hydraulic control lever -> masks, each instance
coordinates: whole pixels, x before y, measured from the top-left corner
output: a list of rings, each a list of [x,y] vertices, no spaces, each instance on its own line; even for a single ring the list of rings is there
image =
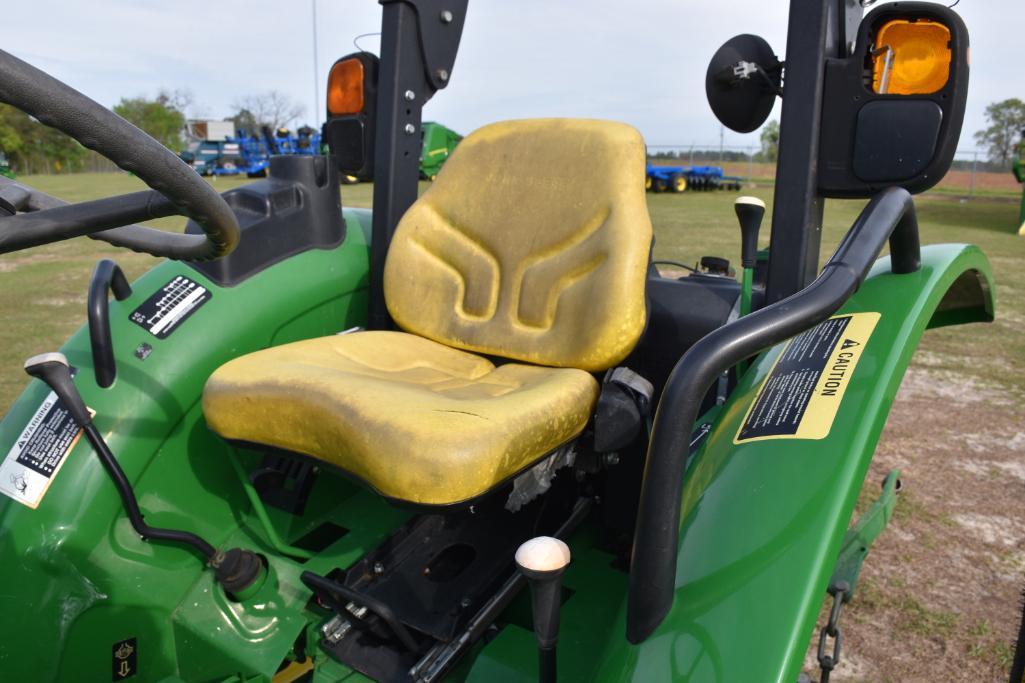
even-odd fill
[[[751,311],[754,269],[757,261],[758,237],[761,223],[765,213],[765,203],[759,198],[748,196],[742,196],[735,200],[734,206],[740,224],[742,239],[741,249],[742,271],[742,284],[741,293],[740,316],[747,316]]]
[[[92,416],[76,387],[66,357],[60,353],[45,353],[27,359],[24,366],[26,372],[47,384],[67,409],[75,422],[83,431],[118,491],[124,508],[134,529],[143,539],[165,541],[190,546],[199,552],[214,570],[217,581],[231,594],[239,599],[244,599],[258,589],[266,575],[262,560],[251,551],[235,548],[220,552],[200,536],[190,532],[152,527],[146,524],[130,482],[92,420]]]
[[[527,579],[531,592],[534,629],[539,649],[539,682],[544,683],[554,683],[557,678],[556,648],[558,636],[561,601],[561,577],[571,558],[570,550],[564,542],[556,538],[541,536],[526,541],[516,551],[515,560],[520,573]]]

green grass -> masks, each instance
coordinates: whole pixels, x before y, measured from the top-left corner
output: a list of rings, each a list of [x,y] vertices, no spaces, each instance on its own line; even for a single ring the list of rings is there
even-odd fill
[[[937,636],[948,638],[952,636],[958,624],[959,615],[951,611],[929,609],[913,596],[905,594],[893,597],[894,605],[900,614],[900,624],[902,628],[921,636],[932,637]]]
[[[1025,322],[1025,239],[1015,236],[1017,208],[1014,204],[978,201],[964,203],[939,195],[928,195],[918,200],[923,243],[946,242],[972,242],[981,246],[992,259],[997,279],[998,324],[949,328],[928,333],[922,345],[930,354],[930,367],[973,375],[977,380],[1017,391],[1025,356],[1025,337],[1019,333]],[[83,237],[0,257],[0,414],[4,413],[26,384],[21,362],[33,354],[56,349],[85,319],[86,287],[96,260],[105,257],[115,258],[132,280],[156,263],[155,259]],[[694,264],[702,255],[720,255],[739,262],[739,231],[731,204],[736,196],[733,192],[649,195],[649,207],[656,234],[655,256]],[[83,174],[75,175],[23,177],[21,181],[72,202],[135,191],[143,187],[141,181],[125,174]],[[821,257],[825,260],[854,219],[864,202],[832,201],[827,204]],[[342,186],[343,205],[370,207],[372,185]],[[212,183],[221,191],[250,181],[222,178]],[[169,218],[152,223],[166,229],[179,229],[185,219]],[[767,201],[771,212],[772,188],[757,188],[749,191]],[[768,216],[762,230],[762,246],[768,246]]]

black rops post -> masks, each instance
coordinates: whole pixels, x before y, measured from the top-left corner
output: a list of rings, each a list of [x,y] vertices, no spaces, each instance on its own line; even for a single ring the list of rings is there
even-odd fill
[[[423,105],[450,80],[465,18],[468,0],[379,0],[383,6],[382,23],[380,81],[378,85],[375,147],[373,212],[368,325],[369,329],[387,329],[391,324],[384,299],[383,284],[384,265],[391,238],[399,219],[417,198],[421,141],[421,118]]]
[[[858,0],[791,0],[787,36],[785,78],[776,176],[765,303],[770,304],[792,295],[812,282],[818,271],[824,203],[818,188],[818,163],[820,135],[829,135],[829,122],[821,120],[826,58],[846,56],[864,10]]]

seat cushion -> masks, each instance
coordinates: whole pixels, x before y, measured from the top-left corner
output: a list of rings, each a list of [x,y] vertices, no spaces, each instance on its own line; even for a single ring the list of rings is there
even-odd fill
[[[460,349],[541,365],[578,368],[594,372],[612,367],[628,355],[644,330],[646,311],[644,292],[652,235],[645,194],[645,145],[638,131],[624,123],[575,119],[540,119],[502,122],[483,127],[462,140],[427,191],[403,215],[390,244],[384,272],[384,293],[390,315],[405,330]]]
[[[240,357],[220,367],[206,383],[202,404],[208,425],[223,438],[266,445],[311,456],[359,478],[387,497],[424,505],[449,505],[475,498],[525,468],[584,430],[600,390],[595,379],[585,371],[510,364],[496,367],[487,359],[402,332],[374,331],[326,337],[279,346]]]

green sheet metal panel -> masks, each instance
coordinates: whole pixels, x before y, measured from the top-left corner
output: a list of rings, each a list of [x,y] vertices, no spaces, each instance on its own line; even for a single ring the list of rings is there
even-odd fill
[[[743,377],[686,477],[675,605],[659,629],[644,643],[631,647],[622,642],[626,613],[622,611],[605,648],[598,680],[771,681],[796,681],[841,543],[875,447],[906,368],[922,334],[951,285],[966,271],[975,273],[986,301],[979,317],[992,319],[992,275],[988,260],[975,246],[936,245],[923,248],[922,270],[906,276],[889,274],[889,258],[880,259],[866,282],[840,313],[877,312],[882,315],[861,357],[829,434],[821,440],[787,439],[733,443],[745,413],[784,345],[763,354]]]
[[[86,403],[96,411],[96,422],[132,483],[149,524],[189,529],[220,545],[239,533],[239,511],[249,508],[223,450],[226,446],[205,428],[198,403],[207,376],[224,361],[271,344],[334,333],[365,322],[369,212],[345,211],[348,230],[344,243],[332,250],[310,250],[279,263],[230,289],[220,288],[184,264],[166,260],[133,283],[133,296],[109,306],[119,376],[111,389],[100,389],[94,381],[87,329],[82,328],[60,349],[80,372],[75,381]],[[136,637],[140,679],[153,680],[178,674],[178,647],[168,621],[177,607],[205,576],[199,558],[182,547],[141,541],[131,528],[114,488],[88,444],[82,439],[70,452],[37,510],[0,496],[0,576],[4,619],[0,620],[0,669],[9,680],[104,680],[111,675],[111,645],[123,639]],[[199,308],[166,339],[159,339],[128,317],[135,308],[176,276],[186,276],[212,292],[211,300]],[[32,381],[0,424],[0,451],[6,453],[48,392],[40,381]],[[258,665],[260,658],[245,650],[235,653],[239,661]],[[148,355],[134,353],[144,343],[151,347]],[[247,650],[261,640],[246,640]],[[230,658],[226,651],[208,657]]]

